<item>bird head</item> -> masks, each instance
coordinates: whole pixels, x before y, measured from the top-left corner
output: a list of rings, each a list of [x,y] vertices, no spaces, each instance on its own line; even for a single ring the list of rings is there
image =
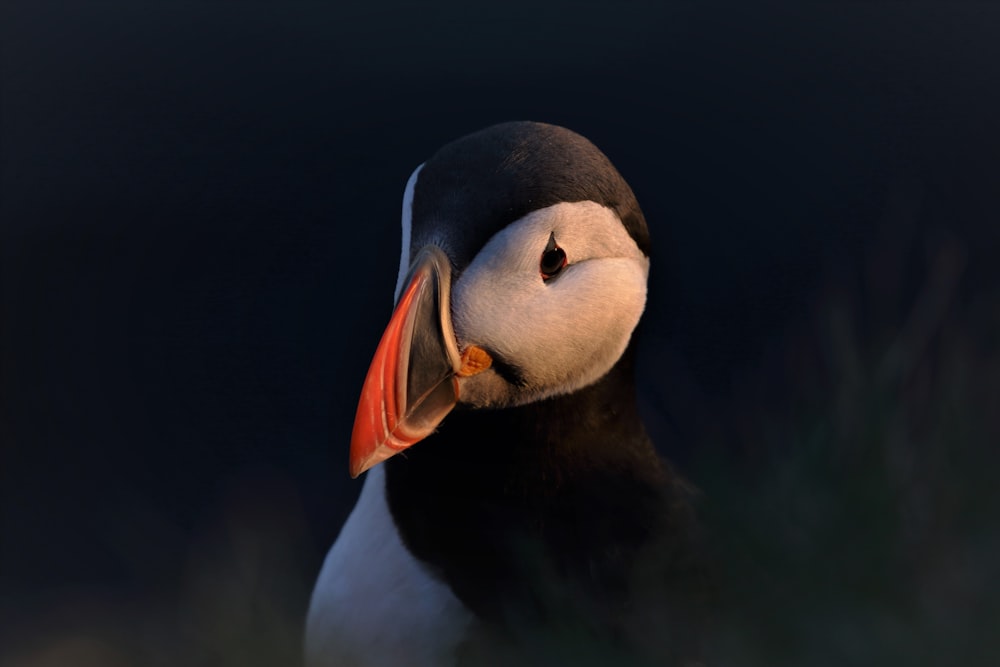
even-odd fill
[[[631,189],[606,157],[588,140],[566,129],[541,123],[513,122],[494,126],[447,144],[413,172],[404,192],[402,249],[395,308],[364,381],[352,436],[349,471],[353,477],[429,436],[456,405],[477,409],[503,409],[577,391],[601,379],[622,356],[645,307],[649,242],[645,221]]]

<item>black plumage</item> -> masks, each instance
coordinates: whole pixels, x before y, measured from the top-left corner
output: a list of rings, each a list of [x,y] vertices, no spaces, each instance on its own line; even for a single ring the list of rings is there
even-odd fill
[[[706,576],[701,564],[696,525],[687,487],[658,456],[638,414],[634,383],[635,342],[601,380],[573,393],[515,407],[483,409],[456,408],[424,443],[386,461],[386,492],[391,513],[405,545],[455,592],[481,622],[462,651],[469,664],[631,664],[686,664],[700,657],[700,628],[704,620]],[[614,210],[644,255],[651,250],[646,222],[631,189],[605,156],[587,140],[563,128],[535,123],[505,123],[466,137],[441,148],[423,167],[413,199],[413,248],[432,242],[446,248],[457,275],[493,234],[531,211],[560,202],[593,200]],[[497,360],[503,378],[516,382],[517,372]]]
[[[455,410],[423,444],[385,462],[389,507],[406,546],[449,585],[459,599],[483,622],[466,649],[470,664],[550,664],[557,657],[581,664],[689,664],[701,656],[700,631],[705,619],[707,574],[703,566],[688,486],[658,457],[642,425],[636,406],[631,348],[613,370],[598,383],[575,393],[519,407],[497,410]]]

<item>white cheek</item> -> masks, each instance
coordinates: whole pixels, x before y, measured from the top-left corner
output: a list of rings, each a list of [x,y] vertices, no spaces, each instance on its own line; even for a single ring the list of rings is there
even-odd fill
[[[550,396],[572,392],[598,380],[612,368],[626,348],[644,309],[649,262],[613,211],[593,201],[561,203],[532,212],[504,228],[488,242],[452,286],[452,313],[454,328],[460,346],[476,344],[492,352],[520,377],[513,385],[498,374],[490,371],[461,380],[462,399],[475,406],[521,404]],[[538,262],[551,236],[566,251],[570,264],[560,275],[546,282],[541,279]]]
[[[563,274],[546,284],[541,279],[536,269],[501,255],[463,275],[456,285],[453,297],[456,330],[461,344],[476,343],[494,351],[509,363],[518,367],[527,382],[547,395],[570,392],[596,381],[612,367],[624,351],[644,309],[648,263],[645,258],[605,258],[588,260],[569,266]]]

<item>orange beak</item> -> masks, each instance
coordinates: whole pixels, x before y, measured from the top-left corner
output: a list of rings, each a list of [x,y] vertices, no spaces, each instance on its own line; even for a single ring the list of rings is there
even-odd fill
[[[418,253],[394,312],[378,346],[364,382],[353,428],[350,455],[350,475],[356,477],[366,470],[429,436],[456,404],[459,396],[458,378],[481,372],[490,366],[490,356],[483,350],[472,345],[461,355],[452,327],[449,309],[450,297],[450,264],[441,249],[429,245]]]

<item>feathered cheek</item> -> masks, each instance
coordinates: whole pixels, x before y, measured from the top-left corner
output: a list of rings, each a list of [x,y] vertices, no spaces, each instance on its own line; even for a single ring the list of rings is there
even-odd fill
[[[471,344],[480,345],[509,367],[518,368],[520,383],[551,394],[571,391],[595,380],[607,372],[621,356],[644,308],[646,289],[646,266],[632,258],[611,258],[582,262],[569,268],[550,284],[516,284],[502,278],[474,282],[468,280],[455,291],[454,325],[460,346]],[[478,291],[468,289],[473,283],[477,288],[488,284],[491,289]]]

